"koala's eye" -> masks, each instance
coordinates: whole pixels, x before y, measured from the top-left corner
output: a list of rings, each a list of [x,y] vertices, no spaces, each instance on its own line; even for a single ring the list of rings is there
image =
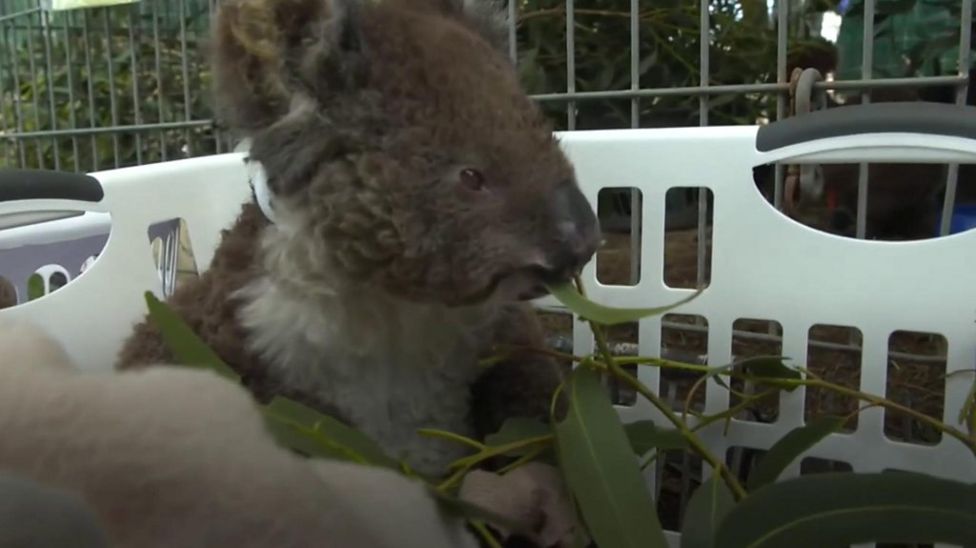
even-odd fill
[[[465,168],[460,171],[459,174],[460,181],[464,186],[473,190],[480,190],[484,187],[485,181],[484,175],[478,170],[471,168]]]

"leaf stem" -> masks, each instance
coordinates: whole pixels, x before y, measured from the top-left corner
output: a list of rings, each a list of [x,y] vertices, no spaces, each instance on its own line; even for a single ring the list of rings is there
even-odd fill
[[[755,402],[774,394],[778,393],[780,389],[769,389],[758,394],[749,396],[738,404],[720,413],[703,417],[697,425],[691,431],[697,431],[704,428],[713,423],[722,420],[729,419],[737,413],[746,409]]]
[[[530,461],[543,452],[544,446],[540,445],[535,447],[528,452],[511,463],[505,466],[498,471],[498,474],[504,474]]]
[[[490,458],[504,454],[514,450],[552,442],[553,438],[553,434],[546,434],[546,435],[527,438],[506,444],[497,446],[487,446],[478,453],[470,456],[459,459],[450,465],[453,468],[458,468],[455,472],[436,487],[438,491],[443,493],[450,489],[473,467],[479,463]]]
[[[435,429],[423,428],[418,429],[418,433],[425,436],[444,439],[465,445],[481,451],[487,448],[487,446],[475,440],[452,432]]]
[[[480,520],[471,520],[470,524],[484,540],[487,545],[491,548],[503,548],[497,541],[487,528],[484,522]]]

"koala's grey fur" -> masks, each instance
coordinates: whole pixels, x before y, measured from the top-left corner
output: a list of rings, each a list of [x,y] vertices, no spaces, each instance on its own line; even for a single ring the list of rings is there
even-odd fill
[[[537,354],[526,354],[485,369],[477,364],[497,343],[542,346],[541,330],[527,300],[540,295],[543,282],[568,281],[594,254],[600,234],[595,215],[577,186],[574,173],[540,110],[525,94],[505,53],[504,31],[496,6],[471,0],[224,0],[218,7],[213,37],[215,79],[220,120],[251,142],[250,156],[266,169],[276,222],[270,223],[253,203],[245,204],[236,223],[224,235],[209,270],[177,291],[168,303],[240,374],[260,399],[279,392],[334,415],[360,429],[422,473],[438,475],[467,449],[457,444],[418,436],[417,428],[440,428],[479,438],[495,430],[507,416],[547,416],[559,373],[555,364]],[[119,367],[128,368],[170,359],[153,326],[141,323],[121,353]],[[481,180],[462,174],[465,167],[478,170]]]

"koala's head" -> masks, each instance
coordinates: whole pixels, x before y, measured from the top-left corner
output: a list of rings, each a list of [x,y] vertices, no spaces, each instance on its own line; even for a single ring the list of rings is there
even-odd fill
[[[300,262],[311,276],[337,275],[378,284],[399,297],[457,305],[495,298],[529,299],[544,294],[543,284],[566,281],[593,257],[601,235],[593,210],[577,186],[573,170],[540,110],[524,93],[506,53],[506,34],[494,7],[476,0],[223,0],[216,19],[214,47],[218,113],[222,121],[251,141],[250,155],[265,168],[277,222],[288,223],[294,246],[307,256]]]

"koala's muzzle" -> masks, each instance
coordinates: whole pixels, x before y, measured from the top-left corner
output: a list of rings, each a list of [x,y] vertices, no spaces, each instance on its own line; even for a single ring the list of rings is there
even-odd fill
[[[549,207],[550,218],[554,223],[549,229],[550,238],[543,250],[545,262],[538,271],[542,283],[555,284],[567,282],[580,272],[595,254],[601,239],[601,232],[598,220],[589,202],[576,185],[577,184],[562,184],[552,195]]]

